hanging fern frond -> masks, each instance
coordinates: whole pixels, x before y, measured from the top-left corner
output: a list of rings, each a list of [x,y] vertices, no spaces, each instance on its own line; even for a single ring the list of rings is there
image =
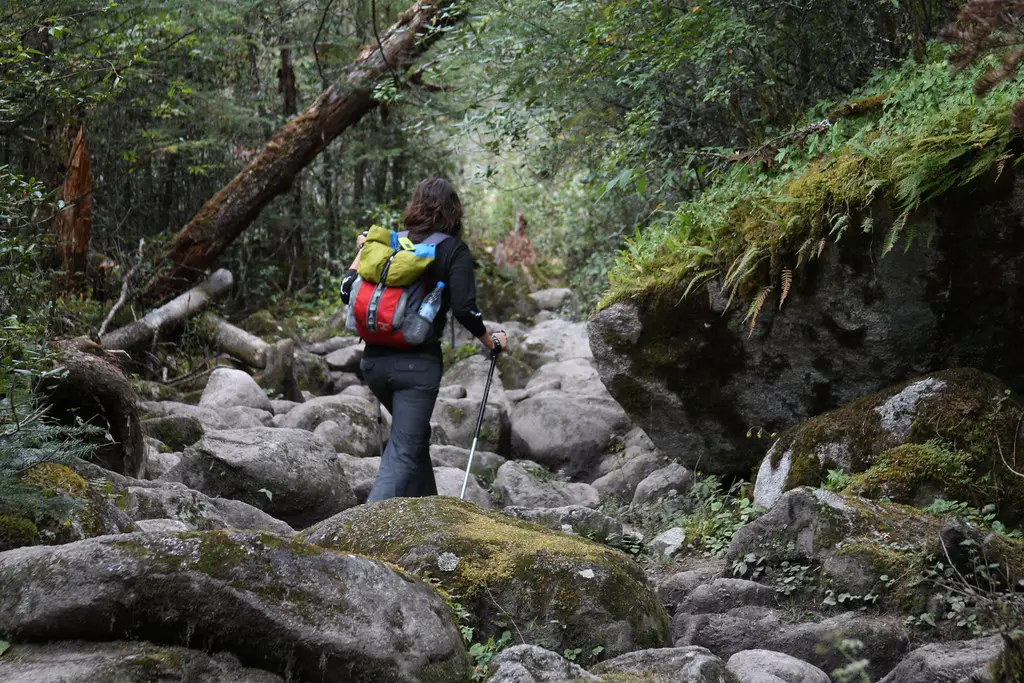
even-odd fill
[[[757,246],[751,246],[738,258],[733,263],[730,267],[725,276],[724,285],[728,287],[733,286],[743,279],[743,275],[749,272],[749,263],[759,254],[760,250]]]
[[[793,279],[793,271],[788,268],[783,268],[781,275],[781,294],[779,306],[779,310],[781,310],[791,288]]]
[[[769,286],[764,288],[758,296],[752,303],[747,313],[745,320],[749,318],[750,322],[748,337],[752,336],[758,316],[767,298],[768,294],[772,291],[773,287]]]
[[[816,258],[820,258],[825,250],[826,244],[826,239],[822,238],[818,245],[817,251]]]
[[[885,240],[881,254],[883,257],[891,251],[897,242],[905,227],[909,214],[908,212],[903,212],[895,220],[889,230]]]
[[[697,287],[707,282],[710,278],[719,273],[719,269],[708,269],[694,275],[690,280],[682,295],[676,305],[683,303],[681,302]]]

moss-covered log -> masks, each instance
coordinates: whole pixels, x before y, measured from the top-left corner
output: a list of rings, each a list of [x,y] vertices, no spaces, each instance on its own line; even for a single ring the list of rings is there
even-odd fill
[[[203,273],[273,198],[289,189],[295,177],[335,138],[378,104],[371,93],[380,79],[405,69],[451,26],[465,15],[451,0],[422,0],[403,13],[377,44],[366,47],[348,69],[341,85],[329,88],[321,94],[307,110],[295,117],[266,144],[261,154],[246,166],[232,181],[211,198],[177,235],[161,260],[169,266],[149,282],[144,297],[149,301],[158,301],[183,290]]]

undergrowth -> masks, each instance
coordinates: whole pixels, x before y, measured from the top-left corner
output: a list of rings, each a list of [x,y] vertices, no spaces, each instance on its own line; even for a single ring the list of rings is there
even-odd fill
[[[915,238],[929,238],[922,231],[921,210],[931,200],[1018,160],[1008,149],[1014,136],[1008,124],[1011,108],[1024,88],[1024,77],[1018,76],[979,98],[972,93],[972,83],[987,61],[954,75],[947,61],[949,47],[932,45],[926,63],[907,62],[900,70],[877,74],[854,98],[840,106],[823,102],[810,113],[804,124],[736,159],[698,199],[680,205],[663,220],[630,238],[610,273],[610,288],[601,306],[631,298],[687,295],[709,280],[720,278],[732,298],[739,291],[750,298],[748,317],[754,323],[758,312],[771,302],[780,308],[804,265],[821,256],[827,246],[853,231],[874,232],[872,204],[883,199],[894,210],[879,252],[884,255],[901,243],[908,247]]]

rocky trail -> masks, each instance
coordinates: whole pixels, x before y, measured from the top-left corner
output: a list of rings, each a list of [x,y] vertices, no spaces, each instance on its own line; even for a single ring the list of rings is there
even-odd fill
[[[951,370],[905,382],[799,424],[763,446],[764,458],[751,491],[732,491],[660,450],[644,431],[609,392],[596,366],[586,324],[558,317],[567,289],[532,294],[540,311],[528,322],[506,322],[514,351],[499,361],[500,380],[492,386],[465,502],[457,500],[488,367],[486,356],[463,351],[473,340],[458,338],[459,359],[446,370],[433,418],[431,455],[440,496],[364,504],[379,466],[377,406],[358,376],[362,347],[355,337],[335,337],[294,351],[304,402],[273,399],[245,370],[215,369],[195,404],[165,400],[142,403],[148,460],[144,480],[122,476],[90,464],[41,466],[31,481],[77,503],[40,544],[19,543],[15,533],[1,529],[0,620],[0,680],[13,682],[256,681],[684,681],[692,683],[770,683],[998,681],[1017,644],[981,622],[998,604],[1013,610],[1024,545],[990,530],[991,519],[966,519],[962,510],[921,511],[938,498],[998,506],[1002,520],[1019,522],[1023,481],[991,461],[994,444],[1014,444],[1021,414],[1000,381],[977,370]],[[962,457],[946,458],[935,438],[958,444]],[[827,474],[840,485],[819,488]]]

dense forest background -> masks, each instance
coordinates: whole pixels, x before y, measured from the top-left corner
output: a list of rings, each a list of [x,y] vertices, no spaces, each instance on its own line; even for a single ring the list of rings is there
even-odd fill
[[[337,282],[351,256],[354,236],[372,222],[395,224],[416,182],[436,173],[455,180],[466,206],[468,235],[484,276],[495,273],[487,261],[521,211],[529,226],[543,282],[564,282],[576,291],[575,313],[586,317],[609,290],[629,293],[632,280],[658,279],[666,264],[643,254],[673,245],[672,230],[692,230],[693,207],[718,188],[786,172],[852,137],[816,123],[870,110],[886,97],[898,99],[903,123],[917,119],[914,106],[952,96],[961,107],[976,106],[969,73],[958,81],[940,32],[956,17],[960,3],[931,0],[774,0],[689,3],[619,0],[584,3],[543,0],[482,0],[451,10],[466,13],[410,70],[390,70],[372,90],[378,105],[309,163],[286,194],[272,202],[218,260],[236,279],[221,308],[232,320],[301,320],[288,330],[306,331],[310,316],[320,324],[338,309]],[[13,385],[48,366],[46,344],[59,336],[96,332],[129,277],[128,299],[108,329],[141,316],[149,303],[136,299],[177,230],[259,153],[268,139],[328,87],[342,85],[348,65],[407,8],[400,3],[357,0],[102,1],[98,0],[8,0],[0,10],[0,309],[3,323],[0,383]],[[990,9],[993,19],[973,26],[974,50],[964,62],[1014,44],[1017,14]],[[59,235],[70,214],[90,224],[88,254],[69,257]],[[1012,51],[987,66],[993,83],[1014,73],[1021,54]],[[683,263],[719,250],[685,240],[667,257]],[[497,274],[493,277],[514,295],[527,281]],[[1013,93],[993,107],[1005,124]],[[876,96],[850,100],[868,87]]]

